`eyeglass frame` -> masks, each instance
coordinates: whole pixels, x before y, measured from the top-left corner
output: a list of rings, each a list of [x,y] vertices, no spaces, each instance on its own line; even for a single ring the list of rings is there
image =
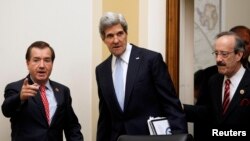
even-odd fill
[[[235,53],[237,52],[235,50],[230,52],[228,51],[215,51],[211,53],[217,57],[219,55],[220,55],[224,58],[226,58],[230,55],[228,54]]]

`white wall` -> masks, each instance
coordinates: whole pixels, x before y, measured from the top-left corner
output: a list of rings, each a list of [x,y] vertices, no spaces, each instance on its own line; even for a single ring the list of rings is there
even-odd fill
[[[160,0],[153,0],[155,1],[149,0],[140,0],[139,18],[139,46],[145,47],[145,48],[156,51],[161,53],[164,59],[165,59],[166,37],[166,1]]]
[[[103,46],[102,45],[102,41],[100,37],[98,28],[99,24],[99,20],[102,15],[102,1],[98,0],[93,0],[93,17],[92,22],[93,20],[92,27],[92,39],[93,43],[92,58],[92,99],[92,108],[88,110],[92,111],[92,116],[91,121],[92,119],[92,126],[87,130],[91,130],[92,134],[92,139],[88,141],[96,141],[96,139],[97,123],[99,114],[98,107],[98,103],[99,101],[98,96],[97,92],[98,94],[96,79],[94,71],[95,71],[95,67],[100,63],[102,62],[102,50]],[[86,139],[85,141],[87,141]]]
[[[180,82],[179,86],[179,90],[180,94],[179,94],[181,102],[187,104],[193,104],[194,99],[193,94],[193,86],[194,88],[193,82],[194,58],[193,60],[194,52],[194,16],[193,18],[194,12],[194,0],[181,0],[180,7],[180,35],[180,58],[179,62],[180,66],[179,83]],[[194,124],[190,123],[188,125],[188,129],[189,133],[193,133],[193,125]]]
[[[240,25],[244,25],[250,28],[249,8],[250,2],[249,0],[236,0],[238,1],[232,0],[221,0],[222,2],[222,30],[228,30],[232,28],[233,26]]]
[[[76,0],[72,1],[66,0],[45,0],[41,1],[35,0],[27,0],[23,1],[17,0],[0,0],[0,51],[1,69],[0,78],[1,78],[0,85],[0,102],[2,105],[3,99],[4,89],[7,83],[23,78],[27,75],[27,71],[25,61],[25,53],[28,46],[33,42],[37,40],[43,40],[49,43],[55,49],[56,57],[54,64],[54,69],[51,76],[51,79],[64,84],[70,87],[73,101],[73,106],[82,126],[82,132],[84,135],[86,141],[91,141],[92,128],[91,127],[91,110],[92,84],[92,73],[93,71],[91,66],[92,64],[92,0]],[[1,114],[0,113],[0,140],[5,141],[10,140],[10,121]]]

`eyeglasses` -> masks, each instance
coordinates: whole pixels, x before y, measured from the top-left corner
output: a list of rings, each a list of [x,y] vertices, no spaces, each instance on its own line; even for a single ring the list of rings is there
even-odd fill
[[[226,58],[230,55],[229,54],[236,52],[234,51],[230,52],[226,51],[215,51],[211,53],[213,54],[217,57],[219,55],[220,55],[224,58]]]

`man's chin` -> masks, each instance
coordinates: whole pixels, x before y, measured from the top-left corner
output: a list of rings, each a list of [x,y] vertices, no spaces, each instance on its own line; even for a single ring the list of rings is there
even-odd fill
[[[42,83],[47,81],[46,77],[39,77],[36,79],[37,83]]]
[[[218,72],[221,74],[225,74],[226,70],[227,69],[223,68],[218,67]]]

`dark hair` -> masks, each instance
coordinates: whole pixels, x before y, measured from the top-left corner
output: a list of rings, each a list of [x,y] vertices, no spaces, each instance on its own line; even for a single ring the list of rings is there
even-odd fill
[[[216,38],[217,39],[223,36],[233,36],[235,39],[235,48],[234,49],[235,53],[242,52],[246,51],[245,50],[245,44],[243,40],[234,32],[230,31],[224,31],[226,32],[222,32],[217,35]]]
[[[243,31],[247,31],[247,32],[250,36],[250,29],[248,27],[241,25],[237,25],[239,26],[235,26],[230,29],[230,31],[237,33],[235,34],[242,32]]]
[[[39,48],[40,49],[49,48],[51,52],[51,58],[53,63],[55,58],[55,53],[52,47],[47,43],[43,41],[35,41],[37,42],[33,42],[28,48],[26,52],[26,60],[29,61],[31,57],[31,52],[32,48]]]

